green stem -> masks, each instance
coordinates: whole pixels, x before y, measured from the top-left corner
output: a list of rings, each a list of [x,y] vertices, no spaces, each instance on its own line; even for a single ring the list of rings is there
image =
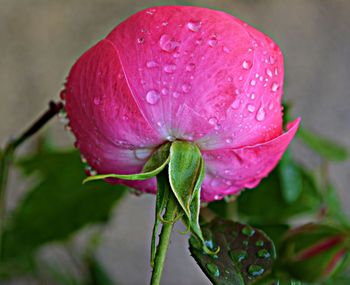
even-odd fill
[[[162,273],[168,247],[173,226],[173,224],[164,223],[162,227],[161,233],[159,238],[159,242],[157,248],[152,275],[151,281],[151,285],[159,285],[160,283]],[[177,204],[173,195],[170,195],[166,208],[166,210],[163,218],[166,220],[171,221],[176,218],[177,208]]]
[[[63,107],[63,103],[56,103],[52,101],[49,104],[49,109],[44,113],[25,131],[19,136],[8,143],[1,154],[0,161],[0,260],[2,256],[2,232],[4,224],[5,214],[5,190],[7,185],[9,169],[12,163],[14,156],[15,150],[25,141],[33,135],[38,131],[49,121],[57,114],[58,114]]]

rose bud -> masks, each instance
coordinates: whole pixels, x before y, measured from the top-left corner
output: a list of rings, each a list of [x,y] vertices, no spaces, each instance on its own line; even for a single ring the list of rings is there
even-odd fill
[[[295,134],[300,120],[296,120],[288,125],[287,131],[283,133],[281,100],[284,74],[283,57],[279,47],[267,36],[238,19],[225,13],[204,8],[194,7],[164,6],[144,10],[135,14],[120,24],[109,34],[82,55],[74,65],[68,76],[65,93],[66,109],[71,128],[77,140],[77,146],[92,168],[99,174],[129,174],[141,172],[145,164],[157,148],[166,142],[179,141],[193,142],[199,148],[205,164],[205,175],[201,190],[201,201],[209,201],[222,198],[227,195],[238,194],[242,188],[253,188],[275,167]],[[156,179],[152,178],[142,181],[112,180],[118,183],[123,183],[144,192],[156,193]]]
[[[286,235],[286,236],[281,245],[281,256],[284,268],[290,273],[292,277],[305,282],[317,282],[329,278],[341,268],[345,261],[349,251],[349,237],[347,233],[333,226],[316,224],[308,224],[292,230]]]

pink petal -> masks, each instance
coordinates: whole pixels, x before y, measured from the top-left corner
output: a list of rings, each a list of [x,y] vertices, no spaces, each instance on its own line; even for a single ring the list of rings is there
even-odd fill
[[[211,201],[216,199],[220,199],[229,194],[238,194],[244,188],[253,188],[258,185],[262,178],[266,177],[271,170],[275,167],[293,138],[298,128],[300,121],[300,117],[288,126],[288,131],[274,139],[260,144],[234,149],[220,149],[207,151],[203,151],[206,169],[206,174],[202,188],[202,201]]]
[[[213,149],[227,147],[238,147],[255,144],[270,140],[279,135],[282,129],[281,97],[283,85],[283,58],[279,49],[268,37],[234,17],[225,13],[197,7],[187,7],[169,6],[148,9],[133,15],[113,30],[107,38],[112,41],[118,51],[125,75],[135,100],[150,124],[156,129],[163,138],[172,137],[183,139],[190,137],[198,141],[202,149]],[[187,105],[188,114],[184,120],[180,109]],[[193,120],[192,117],[196,117],[190,129],[186,120]]]
[[[77,146],[92,167],[99,173],[136,173],[141,171],[142,167],[156,145],[160,144],[162,140],[147,122],[134,100],[126,83],[117,53],[113,45],[107,40],[103,40],[89,50],[77,61],[69,75],[66,88],[66,108],[72,130],[77,140]]]

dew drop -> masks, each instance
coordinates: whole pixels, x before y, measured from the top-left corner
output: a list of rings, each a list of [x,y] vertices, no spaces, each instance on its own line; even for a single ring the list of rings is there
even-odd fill
[[[264,241],[263,240],[260,240],[256,241],[256,246],[261,247],[265,246],[264,245]]]
[[[275,92],[277,91],[279,87],[278,83],[274,82],[272,85],[271,89],[274,93]]]
[[[173,142],[171,141],[175,141],[177,139],[173,136],[170,135],[166,137],[167,140]]]
[[[177,68],[175,64],[168,64],[170,65],[165,65],[164,67],[164,71],[167,73],[171,74],[175,72]]]
[[[253,113],[256,109],[255,105],[251,104],[248,104],[247,106],[247,110],[251,113]]]
[[[241,76],[237,79],[240,81],[242,81],[243,80],[243,76]]]
[[[168,95],[169,91],[165,88],[164,87],[161,91],[161,94],[164,95]]]
[[[144,38],[143,37],[139,37],[137,40],[138,44],[143,44],[144,42]]]
[[[144,160],[150,156],[151,152],[151,150],[149,149],[136,149],[134,152],[135,158],[139,160]]]
[[[208,269],[209,273],[216,277],[220,276],[220,272],[218,266],[216,266],[216,265],[212,263],[208,263],[207,265],[206,263],[206,268]]]
[[[244,227],[243,227],[241,231],[242,231],[243,234],[249,237],[253,236],[255,234],[255,230],[251,227],[250,226],[246,226]]]
[[[175,41],[172,37],[167,34],[163,34],[160,38],[159,44],[161,49],[167,52],[171,52],[174,51],[179,44],[179,43]]]
[[[232,103],[231,107],[236,110],[239,108],[241,103],[240,100],[236,100]]]
[[[159,101],[160,97],[157,91],[153,90],[151,90],[147,92],[146,96],[146,100],[149,104],[153,105],[155,104]]]
[[[154,61],[149,61],[146,63],[146,67],[149,68],[154,68],[158,66],[158,64]]]
[[[223,49],[224,52],[226,53],[230,53],[230,49],[228,47],[224,46]]]
[[[275,104],[271,101],[268,108],[270,111],[273,109],[274,105]]]
[[[215,47],[217,45],[218,41],[216,37],[213,37],[208,40],[208,45],[211,47]]]
[[[213,125],[217,124],[217,118],[213,117],[208,120],[209,124]]]
[[[264,272],[264,268],[258,265],[250,265],[248,269],[248,272],[251,276],[256,277],[262,275]]]
[[[101,103],[101,99],[99,97],[95,97],[93,100],[94,104],[96,105],[100,105]]]
[[[188,84],[183,84],[182,86],[182,90],[184,93],[188,93],[191,89],[191,86]]]
[[[268,68],[266,70],[266,74],[270,77],[271,77],[272,79],[273,75],[272,71]]]
[[[266,115],[265,111],[263,107],[261,107],[258,111],[256,116],[256,120],[258,121],[262,121],[264,120]]]
[[[270,258],[271,255],[268,250],[264,249],[260,249],[262,250],[259,250],[257,254],[258,256],[258,257],[266,259]]]
[[[270,64],[274,64],[275,62],[275,58],[272,56],[270,56],[269,59]]]
[[[244,60],[242,64],[243,69],[247,70],[251,68],[252,65],[250,61]]]
[[[187,27],[190,31],[194,32],[198,32],[201,28],[201,22],[199,21],[191,21],[187,23]]]
[[[251,86],[255,86],[256,84],[256,80],[254,79],[252,80],[251,80],[250,84]]]
[[[190,72],[194,70],[195,68],[195,64],[194,63],[190,63],[186,65],[186,71]]]
[[[231,144],[233,142],[232,138],[228,138],[224,141],[226,141],[226,143]]]
[[[229,255],[231,259],[234,263],[239,262],[241,262],[248,257],[248,253],[244,250],[234,250],[229,252]]]
[[[252,101],[253,100],[256,98],[256,97],[255,93],[251,93],[250,97]]]
[[[180,95],[180,93],[175,91],[175,92],[172,93],[172,94],[174,98],[178,98]]]

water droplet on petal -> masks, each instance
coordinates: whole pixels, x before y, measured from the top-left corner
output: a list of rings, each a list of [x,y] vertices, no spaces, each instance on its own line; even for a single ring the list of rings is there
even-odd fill
[[[274,64],[275,62],[275,58],[272,56],[270,56],[269,59],[270,64]]]
[[[223,49],[224,52],[226,53],[230,53],[230,49],[228,47],[224,46]]]
[[[256,84],[256,80],[252,79],[254,80],[251,80],[250,84],[251,86],[255,86]]]
[[[232,103],[231,107],[236,110],[237,109],[239,108],[241,103],[240,104],[240,100],[236,100]]]
[[[266,74],[270,77],[272,78],[273,76],[272,72],[268,67],[266,70]]]
[[[170,65],[166,65],[165,64],[164,69],[165,72],[170,74],[175,72],[177,68],[175,64],[168,64]]]
[[[169,92],[168,91],[166,88],[163,88],[161,91],[162,95],[168,95]]]
[[[256,120],[258,121],[262,121],[264,120],[266,115],[265,111],[263,107],[261,107],[258,111],[256,116]]]
[[[226,143],[231,144],[233,142],[232,138],[228,138],[224,141],[226,141]]]
[[[278,83],[274,82],[272,85],[271,89],[274,93],[275,92],[277,91],[279,87]]]
[[[256,98],[256,97],[255,93],[251,93],[250,97],[252,101],[253,100]]]
[[[138,44],[143,44],[144,42],[144,38],[143,37],[139,37],[137,40]]]
[[[274,106],[274,103],[271,101],[268,108],[270,110],[272,110]]]
[[[144,160],[149,157],[152,151],[149,149],[136,149],[134,152],[135,158],[139,160]]]
[[[212,263],[208,263],[206,266],[207,270],[208,268],[209,273],[216,277],[220,276],[220,272],[218,266],[216,266],[216,265]]]
[[[194,70],[195,68],[195,64],[193,63],[188,63],[190,64],[186,65],[186,71],[190,72]]]
[[[101,98],[99,97],[95,97],[93,100],[94,104],[96,105],[100,105],[101,103]]]
[[[154,61],[149,61],[146,63],[146,67],[149,68],[154,68],[158,66],[158,64]]]
[[[213,37],[208,40],[208,45],[211,47],[215,47],[217,45],[218,41],[216,37]]]
[[[159,101],[160,97],[157,91],[153,90],[151,90],[147,92],[146,97],[146,101],[150,104],[154,105],[155,104]]]
[[[178,98],[180,95],[180,93],[175,91],[176,92],[172,92],[174,93],[172,94],[174,98]]]
[[[247,110],[251,113],[253,113],[256,109],[255,105],[251,104],[248,104],[247,106]]]
[[[262,275],[264,272],[264,268],[258,265],[250,265],[248,269],[248,272],[251,276],[256,277]]]
[[[163,34],[161,37],[159,42],[161,49],[167,52],[171,52],[175,50],[178,47],[179,43],[175,41],[172,37],[166,34]]]
[[[237,79],[240,81],[242,81],[243,80],[243,76],[241,76]]]
[[[208,120],[209,124],[213,125],[217,124],[217,118],[213,117]]]
[[[198,32],[200,30],[201,26],[201,22],[199,21],[191,21],[187,23],[187,26],[190,31],[194,32]]]
[[[242,64],[243,69],[247,70],[251,68],[252,65],[250,61],[244,60]]]
[[[165,138],[169,141],[174,141],[177,139],[173,136],[170,135]]]
[[[191,89],[191,86],[188,84],[183,84],[182,86],[182,90],[184,93],[188,93]]]

